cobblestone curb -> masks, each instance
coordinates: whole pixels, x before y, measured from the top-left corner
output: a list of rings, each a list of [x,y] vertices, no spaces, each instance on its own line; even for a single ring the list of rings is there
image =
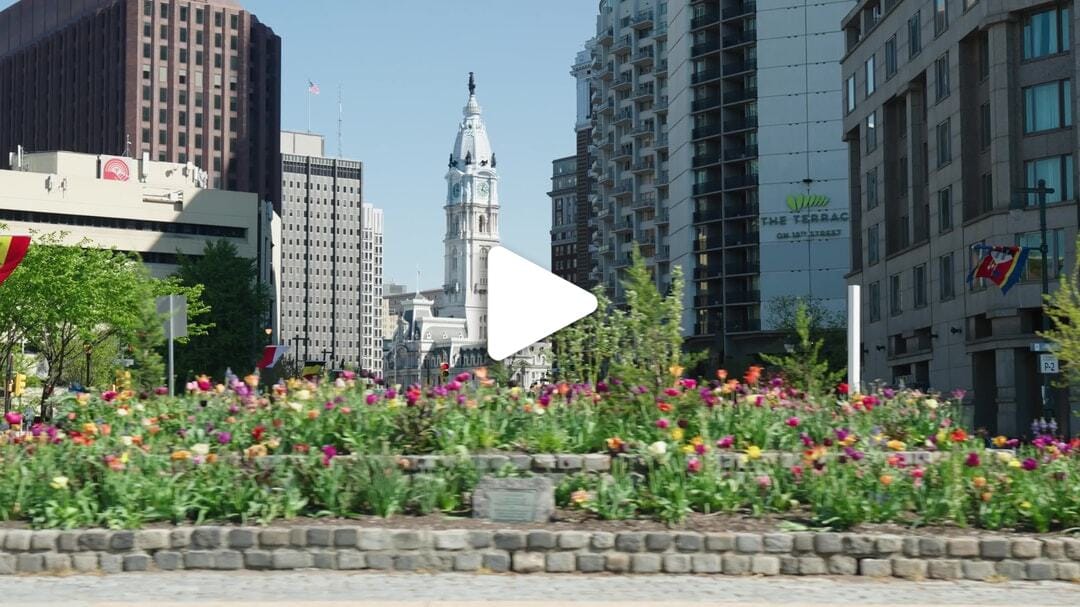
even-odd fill
[[[221,570],[355,569],[423,571],[590,573],[702,573],[732,575],[822,575],[975,580],[1059,580],[1080,582],[1080,539],[976,535],[951,538],[840,533],[776,533],[610,532],[522,530],[415,530],[350,527],[201,527],[129,531],[83,530],[56,531],[0,530],[0,575],[200,569]]]

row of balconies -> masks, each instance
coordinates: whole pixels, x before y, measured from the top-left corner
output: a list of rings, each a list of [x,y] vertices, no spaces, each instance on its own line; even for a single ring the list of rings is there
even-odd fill
[[[739,234],[727,234],[722,240],[718,235],[695,239],[693,242],[693,248],[694,252],[702,252],[712,250],[717,250],[728,247],[732,247],[756,244],[759,242],[759,231],[749,231]]]

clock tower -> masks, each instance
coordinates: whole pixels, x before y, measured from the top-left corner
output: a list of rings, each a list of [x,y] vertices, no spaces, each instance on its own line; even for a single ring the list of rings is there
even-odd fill
[[[456,139],[450,155],[446,177],[447,185],[445,252],[443,294],[439,315],[466,319],[467,338],[487,340],[487,252],[499,243],[499,215],[498,180],[495,155],[492,151],[475,93],[475,79],[470,71],[468,84],[469,94]]]

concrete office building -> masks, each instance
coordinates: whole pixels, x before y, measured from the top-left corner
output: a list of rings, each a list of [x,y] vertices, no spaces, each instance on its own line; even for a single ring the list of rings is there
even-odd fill
[[[552,188],[548,193],[552,203],[551,252],[551,272],[572,283],[577,279],[578,223],[577,210],[577,177],[576,173],[577,163],[577,156],[571,156],[553,161]],[[587,242],[583,246],[587,248]]]
[[[1042,412],[1040,377],[1031,345],[1042,322],[1041,277],[1048,271],[1052,290],[1074,262],[1077,225],[1075,158],[1080,145],[1073,122],[1078,62],[1072,45],[1077,17],[1072,3],[1025,0],[933,0],[927,1],[861,0],[842,22],[846,33],[844,129],[849,150],[852,211],[851,283],[862,285],[864,378],[944,390],[965,389],[973,425],[1008,435],[1023,433]],[[964,282],[977,257],[972,244],[1035,246],[1021,281],[1005,295],[992,284]],[[1037,198],[1018,191],[1036,186],[1040,179],[1055,191],[1047,197],[1049,261],[1042,257]],[[1053,389],[1057,421],[1067,435],[1077,431],[1076,408],[1070,414],[1067,393]]]
[[[291,346],[291,355],[300,359],[323,361],[335,368],[353,366],[382,375],[382,211],[362,202],[362,166],[360,162],[326,157],[324,137],[315,134],[283,132],[281,136],[282,164],[281,254],[280,342]]]
[[[85,238],[100,246],[138,254],[154,276],[165,277],[177,270],[177,253],[196,258],[201,255],[207,242],[224,240],[234,245],[240,256],[259,259],[260,280],[269,281],[270,260],[266,258],[267,250],[260,243],[260,234],[273,233],[256,194],[208,189],[206,173],[192,166],[126,158],[64,152],[14,155],[13,170],[0,170],[0,220],[13,234],[69,232],[67,242],[74,244]]]
[[[818,306],[841,314],[845,309],[844,276],[848,268],[848,216],[847,153],[842,142],[840,72],[843,37],[839,21],[855,2],[845,1],[810,5],[802,0],[745,1],[725,0],[602,0],[594,47],[593,106],[594,175],[599,183],[594,197],[598,231],[598,277],[620,301],[619,272],[628,265],[631,243],[637,241],[662,290],[670,286],[672,266],[682,267],[686,281],[683,328],[690,347],[713,353],[711,364],[746,364],[762,351],[781,348],[777,338],[778,306],[795,298],[811,297]]]
[[[207,169],[213,188],[255,192],[261,200],[280,201],[279,147],[281,39],[233,0],[21,0],[0,14],[0,163],[19,145],[30,151],[59,150],[138,157],[147,152],[152,160],[191,164]]]

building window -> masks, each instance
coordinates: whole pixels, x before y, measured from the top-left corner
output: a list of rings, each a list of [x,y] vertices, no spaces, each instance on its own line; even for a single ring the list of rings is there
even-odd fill
[[[866,173],[866,187],[867,209],[875,208],[879,204],[878,191],[878,174],[877,167],[875,167]]]
[[[169,14],[169,7],[168,3],[163,2],[160,6],[160,18],[167,19]]]
[[[953,258],[953,254],[951,253],[939,257],[939,299],[942,301],[951,300],[955,295],[955,282]]]
[[[885,77],[887,80],[894,76],[898,69],[897,54],[897,40],[895,34],[887,40],[884,48],[885,62]]]
[[[937,126],[937,165],[939,169],[952,161],[951,146],[951,119],[947,119]]]
[[[144,43],[143,48],[143,57],[147,59],[152,58],[152,45],[148,43]]]
[[[868,289],[868,308],[869,322],[876,322],[880,320],[881,316],[881,293],[880,282],[875,281],[869,284]]]
[[[947,52],[935,61],[935,82],[936,86],[935,97],[936,101],[939,102],[948,97],[950,93],[949,64],[949,53]]]
[[[1023,56],[1025,60],[1041,58],[1069,50],[1071,46],[1070,11],[1069,7],[1061,7],[1042,11],[1030,14],[1024,19],[1023,42]]]
[[[872,95],[876,88],[876,73],[875,55],[871,55],[864,64],[865,88],[867,98]]]
[[[160,145],[167,145],[168,138],[167,137],[167,132],[164,130],[160,130],[158,140]]]
[[[917,10],[914,14],[908,21],[909,55],[909,59],[918,55],[921,51],[921,10]]]
[[[994,208],[993,197],[993,183],[992,174],[986,173],[981,176],[980,183],[980,189],[981,211],[985,213],[990,211]]]
[[[866,151],[870,152],[876,149],[877,145],[876,111],[869,113],[866,119]]]
[[[902,313],[901,276],[900,274],[894,274],[890,276],[889,294],[890,302],[890,313],[892,316],[896,316]]]
[[[1041,281],[1045,265],[1041,250],[1042,239],[1039,231],[1016,234],[1016,245],[1028,248],[1028,260],[1021,277],[1022,281]],[[1053,229],[1047,231],[1047,242],[1049,262],[1049,280],[1057,280],[1065,270],[1065,252],[1064,229]]]
[[[913,269],[913,308],[921,308],[927,306],[927,279],[926,264],[918,264]]]
[[[152,90],[150,86],[144,85],[142,88],[142,97],[144,101],[150,101],[152,97]]]
[[[160,123],[168,123],[168,111],[165,109],[159,109],[159,117],[158,119]]]
[[[898,196],[906,196],[908,188],[908,174],[909,170],[907,157],[905,156],[899,158],[897,163],[898,165],[897,170]]]
[[[1073,199],[1073,156],[1070,154],[1061,156],[1054,156],[1025,162],[1026,188],[1036,188],[1040,180],[1045,180],[1046,187],[1054,190],[1054,192],[1046,195],[1046,203],[1055,203]],[[1038,206],[1038,194],[1028,194],[1027,206]]]
[[[934,21],[935,37],[941,35],[948,27],[948,4],[947,0],[934,0]]]
[[[875,265],[880,259],[880,239],[879,224],[874,225],[869,227],[867,231],[868,265]]]
[[[978,42],[979,60],[979,73],[980,81],[986,80],[989,76],[990,67],[989,44],[989,36],[984,32],[980,37]]]
[[[982,151],[990,148],[992,138],[992,128],[990,103],[986,102],[980,106],[980,142]]]
[[[1071,95],[1071,80],[1067,79],[1023,88],[1025,120],[1025,133],[1033,133],[1072,126],[1073,122]]]
[[[856,87],[855,76],[853,73],[848,79],[846,85],[846,107],[847,113],[850,113],[856,109]]]
[[[951,186],[938,191],[938,198],[939,232],[945,232],[952,229],[953,225],[952,212],[952,192]]]

